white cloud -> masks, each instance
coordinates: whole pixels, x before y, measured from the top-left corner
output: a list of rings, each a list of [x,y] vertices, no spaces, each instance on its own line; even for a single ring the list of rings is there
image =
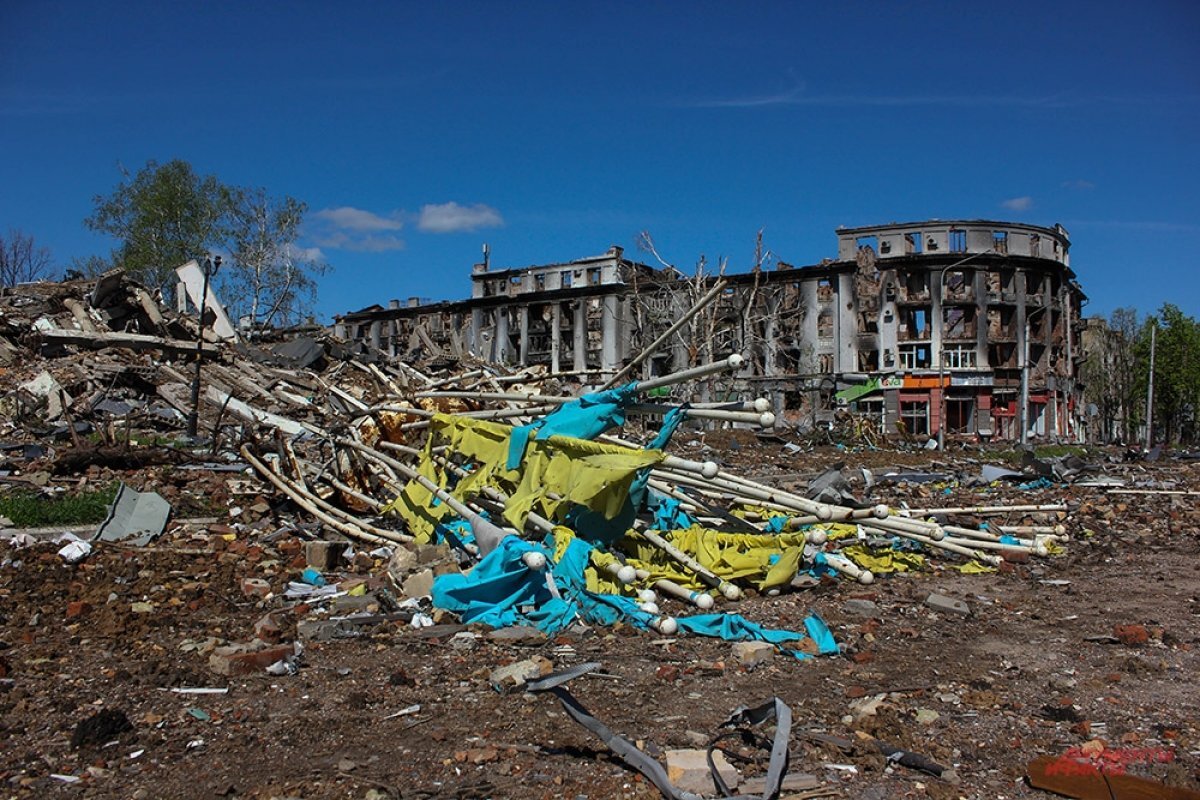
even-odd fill
[[[369,211],[348,206],[325,209],[315,212],[312,216],[317,219],[327,223],[332,227],[343,230],[360,232],[395,231],[404,227],[397,211],[385,216],[379,215]]]
[[[1016,211],[1025,211],[1032,207],[1033,203],[1032,197],[1028,196],[1021,196],[1002,201],[1001,206],[1009,210]]]
[[[350,206],[323,209],[311,214],[304,233],[320,248],[367,252],[380,252],[403,249],[406,243],[395,233],[404,228],[403,211],[393,211],[383,215]]]
[[[495,209],[483,204],[477,204],[470,206],[464,206],[452,201],[442,204],[428,204],[422,207],[418,219],[417,225],[420,230],[432,233],[446,233],[469,232],[481,228],[502,226],[504,222],[499,212]]]

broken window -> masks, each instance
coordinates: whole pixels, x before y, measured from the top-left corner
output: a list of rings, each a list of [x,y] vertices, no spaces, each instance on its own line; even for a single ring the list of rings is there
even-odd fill
[[[819,301],[824,302],[830,302],[833,298],[833,288],[830,278],[820,278],[818,281],[817,296]]]
[[[943,350],[943,366],[947,369],[974,369],[977,365],[976,350],[974,346],[965,344],[955,345],[947,345]]]
[[[601,282],[601,268],[589,268],[587,271],[587,281],[589,286],[599,285]]]
[[[561,284],[562,288],[570,288],[572,285],[573,274],[571,270],[566,270],[561,272]]]
[[[1030,255],[1033,257],[1040,257],[1040,235],[1036,234],[1030,234]]]
[[[879,350],[860,350],[858,354],[859,366],[859,371],[866,372],[874,372],[879,370]]]
[[[899,367],[904,370],[927,369],[931,366],[929,345],[921,344],[900,344],[899,349]]]
[[[545,273],[540,273],[535,275],[535,287],[537,291],[544,291],[546,288],[546,277]]]
[[[822,373],[833,373],[833,354],[822,354],[818,356],[818,371]]]
[[[908,256],[922,253],[922,234],[918,232],[904,234],[905,246],[905,252]]]
[[[1008,233],[1004,231],[994,231],[992,235],[992,248],[995,253],[1004,254],[1008,254]]]
[[[832,311],[826,310],[820,313],[818,317],[817,326],[818,338],[825,339],[833,338],[834,325]]]
[[[928,401],[900,401],[900,417],[906,431],[912,435],[928,435],[929,431],[928,406]]]

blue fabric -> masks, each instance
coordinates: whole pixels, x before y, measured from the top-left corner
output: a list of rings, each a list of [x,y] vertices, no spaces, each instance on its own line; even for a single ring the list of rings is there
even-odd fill
[[[724,614],[716,613],[677,618],[679,628],[695,634],[717,637],[730,641],[763,641],[779,646],[784,651],[800,659],[809,658],[809,654],[784,646],[788,642],[794,642],[808,637],[814,640],[820,654],[834,654],[840,651],[830,629],[818,615],[810,614],[805,620],[806,632],[766,628],[737,614]]]
[[[640,610],[636,600],[625,596],[590,593],[586,588],[586,574],[593,546],[581,539],[572,539],[558,563],[551,566],[551,571],[562,596],[555,599],[546,583],[545,573],[529,569],[520,559],[525,552],[538,551],[549,556],[552,549],[509,535],[467,575],[443,575],[435,579],[432,591],[434,606],[458,613],[464,623],[481,623],[496,628],[522,624],[535,626],[549,635],[560,633],[579,617],[592,624],[611,625],[621,620],[649,630],[658,617]],[[808,658],[807,654],[781,646],[804,638],[806,633],[766,628],[737,614],[707,614],[677,618],[680,629],[700,635],[719,637],[730,641],[757,640],[774,644],[798,658]],[[838,647],[825,623],[814,614],[804,620],[807,633],[816,643],[821,654],[838,653]]]
[[[519,467],[529,440],[536,430],[540,439],[556,435],[592,440],[609,429],[623,425],[625,421],[624,408],[637,397],[637,383],[629,383],[624,386],[605,391],[588,394],[561,406],[554,411],[529,425],[515,428],[511,437],[506,467],[511,470]]]
[[[644,449],[649,450],[655,449],[660,450],[664,449],[669,440],[684,418],[684,411],[690,406],[686,404],[670,410],[664,417],[663,423],[653,440],[646,445]],[[629,494],[631,500],[636,509],[648,508],[647,501],[647,486],[652,468],[648,467],[640,471],[631,484]]]
[[[1056,485],[1047,478],[1043,476],[1033,481],[1025,483],[1019,485],[1019,488],[1026,491],[1052,488]]]
[[[646,504],[654,513],[653,529],[661,531],[685,530],[696,524],[695,520],[683,510],[680,501],[649,489]]]
[[[780,533],[784,532],[786,523],[789,518],[785,515],[780,516],[773,516],[768,519],[764,529],[767,532],[776,533]]]
[[[814,577],[819,578],[825,576],[836,577],[839,573],[834,568],[830,566],[823,552],[818,551],[814,555],[810,566],[807,572]]]
[[[1014,536],[1006,534],[1000,535],[1000,543],[1006,544],[1019,545],[1020,543],[1019,539]]]

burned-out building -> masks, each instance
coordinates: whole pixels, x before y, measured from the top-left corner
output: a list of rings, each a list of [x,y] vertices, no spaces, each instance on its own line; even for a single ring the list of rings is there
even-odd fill
[[[413,300],[346,314],[335,321],[340,336],[364,341],[389,357],[433,359],[472,356],[499,363],[543,366],[554,373],[574,373],[590,384],[612,375],[696,303],[720,276],[727,282],[719,297],[640,366],[636,375],[660,374],[739,352],[747,357],[746,367],[722,391],[771,398],[783,420],[810,426],[844,408],[872,421],[879,431],[932,436],[944,425],[946,434],[1019,439],[1024,408],[1029,436],[1075,439],[1082,433],[1078,422],[1081,307],[1085,298],[1070,267],[1068,233],[1062,228],[980,220],[932,221],[837,229],[837,256],[803,268],[785,263],[735,274],[693,276],[632,261],[615,245],[602,255],[558,263],[495,270],[486,258],[473,268],[471,299],[432,303]]]

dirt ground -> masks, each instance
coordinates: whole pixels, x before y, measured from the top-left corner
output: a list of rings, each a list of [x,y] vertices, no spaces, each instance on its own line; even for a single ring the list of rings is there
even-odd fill
[[[304,566],[302,543],[284,524],[303,518],[278,497],[221,495],[229,474],[177,473],[166,467],[121,475],[135,487],[161,490],[176,507],[236,506],[239,516],[178,525],[146,548],[104,544],[79,565],[65,565],[50,542],[19,549],[0,544],[0,793],[15,798],[386,798],[652,798],[659,793],[565,714],[553,695],[498,691],[490,684],[491,669],[538,655],[561,667],[598,660],[601,674],[576,678],[569,688],[592,713],[656,758],[668,749],[702,747],[735,708],[780,696],[794,711],[790,772],[814,775],[836,798],[1049,798],[1025,784],[1026,764],[1037,756],[1083,751],[1173,785],[1200,788],[1200,517],[1194,498],[1166,495],[1109,495],[1104,488],[1057,487],[1033,491],[919,484],[855,487],[870,502],[958,504],[1070,501],[1079,507],[1065,520],[1071,539],[1064,554],[984,575],[960,574],[943,558],[928,572],[882,575],[873,586],[831,581],[781,597],[749,597],[735,609],[761,623],[792,629],[814,611],[832,627],[844,655],[803,660],[780,654],[751,670],[738,665],[727,642],[693,637],[663,637],[624,627],[583,631],[553,639],[495,640],[480,628],[472,638],[450,617],[418,630],[402,620],[382,620],[353,638],[306,642],[297,674],[224,677],[210,669],[209,651],[216,642],[250,640],[262,615],[285,604],[243,592],[243,578],[264,578],[277,594]],[[901,463],[929,467],[937,454],[821,451],[787,455],[775,444],[713,442],[743,471],[785,485],[840,459],[850,468]],[[1200,488],[1197,462],[1165,461],[1112,469],[1141,481],[1169,481],[1179,488]],[[887,762],[858,732],[921,754],[956,771],[958,784]],[[747,778],[765,771],[766,752],[733,744],[733,760]],[[935,612],[923,602],[934,591],[968,602],[970,617]],[[304,606],[280,616],[282,641],[293,641]],[[849,753],[809,737],[812,732],[860,741]],[[377,584],[384,564],[360,557],[355,571]],[[223,694],[180,694],[171,689],[226,688]],[[232,522],[248,527],[229,542]],[[687,612],[664,600],[667,613]]]

